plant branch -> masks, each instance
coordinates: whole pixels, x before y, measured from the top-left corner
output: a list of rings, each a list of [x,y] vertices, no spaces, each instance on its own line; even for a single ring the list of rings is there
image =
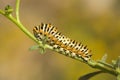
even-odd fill
[[[113,65],[110,64],[105,62],[99,61],[97,62],[101,64],[102,64],[112,69],[114,68]]]
[[[95,61],[92,60],[88,62],[88,65],[94,68],[102,70],[104,72],[110,73],[111,74],[117,76],[118,73],[113,69],[105,65]]]
[[[19,23],[20,23],[19,14],[19,12],[20,0],[16,0],[16,18]]]

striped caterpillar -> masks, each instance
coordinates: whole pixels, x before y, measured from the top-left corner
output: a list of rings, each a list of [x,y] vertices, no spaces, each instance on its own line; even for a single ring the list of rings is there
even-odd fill
[[[53,49],[58,49],[60,51],[65,52],[66,55],[71,55],[69,56],[81,58],[85,61],[87,61],[91,59],[92,54],[90,52],[92,51],[88,49],[86,45],[85,47],[82,43],[77,42],[74,40],[72,40],[59,32],[56,27],[55,27],[50,24],[45,24],[41,23],[41,25],[37,26],[36,25],[33,29],[33,33],[36,38],[41,41],[47,40],[45,42],[45,43],[53,47]]]

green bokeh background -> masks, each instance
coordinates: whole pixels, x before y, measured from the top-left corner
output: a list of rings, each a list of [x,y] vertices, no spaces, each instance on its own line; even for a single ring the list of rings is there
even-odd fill
[[[38,25],[42,22],[46,23],[50,23],[57,27],[64,34],[72,39],[76,39],[75,40],[87,45],[92,51],[93,56],[91,57],[95,60],[99,60],[107,52],[108,56],[107,62],[111,63],[111,60],[117,59],[120,54],[120,1],[118,0],[21,0],[20,9],[20,18],[22,22],[30,32],[32,32],[32,28],[36,25]],[[0,80],[78,80],[80,76],[90,72],[97,71],[97,70],[92,68],[85,64],[67,57],[50,50],[46,50],[46,54],[41,55],[36,51],[29,51],[28,49],[32,46],[37,44],[33,41],[11,22],[7,19],[4,16],[0,15]],[[115,80],[115,77],[111,75],[107,74],[100,74],[90,80]],[[15,0],[0,0],[0,9],[4,9],[5,5],[9,4],[10,5],[14,8],[15,8]],[[15,15],[15,13],[12,14]]]

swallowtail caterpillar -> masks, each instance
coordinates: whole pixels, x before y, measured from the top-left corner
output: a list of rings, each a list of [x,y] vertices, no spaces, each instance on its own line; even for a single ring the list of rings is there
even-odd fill
[[[67,37],[57,30],[57,28],[50,24],[47,24],[41,23],[41,25],[37,26],[36,25],[33,29],[33,33],[36,38],[41,41],[45,40],[46,39],[45,43],[53,47],[53,49],[58,49],[60,51],[64,52],[64,53],[73,57],[76,57],[81,58],[85,61],[89,61],[91,59],[92,53],[91,55],[91,50],[88,49],[86,45],[85,47],[83,44],[71,39]]]

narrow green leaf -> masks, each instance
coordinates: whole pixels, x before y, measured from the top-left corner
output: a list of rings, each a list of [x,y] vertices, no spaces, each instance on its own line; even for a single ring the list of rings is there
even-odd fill
[[[40,54],[44,54],[45,52],[45,48],[41,47],[39,47],[39,52]]]
[[[40,45],[35,45],[29,48],[30,51],[36,50],[40,50],[39,51],[40,54],[44,54],[45,52],[45,48],[43,47],[38,46]]]
[[[102,62],[106,62],[108,56],[106,55],[108,54],[104,54],[104,55],[101,59]]]
[[[31,47],[28,49],[31,51],[39,49],[39,45],[35,45]]]
[[[78,80],[88,80],[93,77],[97,75],[98,74],[103,73],[103,71],[97,71],[95,72],[89,73],[79,78]]]

